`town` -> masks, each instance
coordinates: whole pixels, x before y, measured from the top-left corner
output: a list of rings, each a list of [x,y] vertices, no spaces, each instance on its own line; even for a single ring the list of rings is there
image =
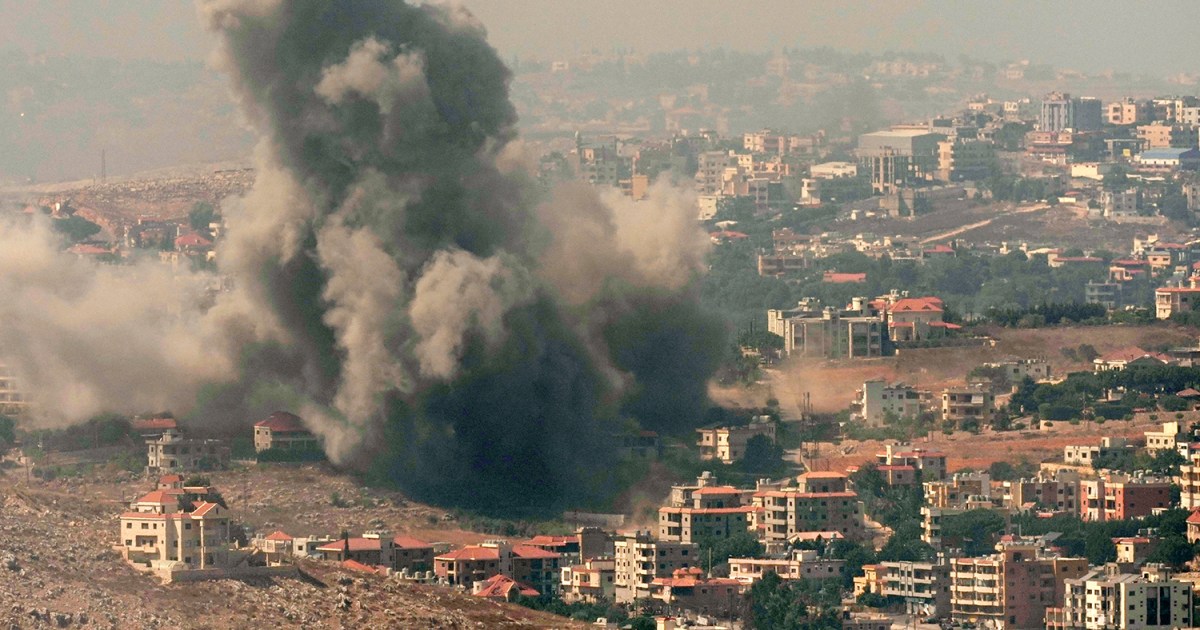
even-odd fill
[[[648,53],[619,49],[503,58],[466,9],[348,0],[321,14],[233,0],[198,4],[205,35],[219,42],[219,76],[188,62],[119,70],[15,53],[0,62],[14,79],[0,136],[18,150],[0,159],[0,550],[0,620],[13,627],[222,628],[254,624],[346,628],[583,628],[677,630],[964,628],[1200,628],[1200,74],[1073,70],[1040,60],[784,47],[762,52],[707,47]],[[119,130],[63,141],[82,100],[128,117]],[[204,145],[201,166],[145,172],[171,143]],[[215,83],[229,82],[236,106],[208,102]],[[164,95],[172,80],[193,88]]]

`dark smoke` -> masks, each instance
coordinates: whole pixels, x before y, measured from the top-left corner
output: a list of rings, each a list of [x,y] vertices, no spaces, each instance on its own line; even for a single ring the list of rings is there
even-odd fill
[[[206,391],[197,418],[235,423],[288,401],[324,437],[333,460],[400,484],[421,498],[491,510],[540,509],[600,499],[614,491],[613,437],[635,422],[654,430],[687,431],[700,417],[725,330],[699,312],[692,287],[707,248],[688,194],[659,184],[646,204],[601,197],[588,187],[568,187],[539,202],[524,170],[508,90],[510,75],[486,41],[482,27],[462,9],[408,5],[398,0],[200,0],[201,15],[222,40],[219,55],[249,120],[262,134],[259,181],[249,196],[226,209],[231,235],[218,255],[222,270],[237,278],[237,292],[220,300],[211,317],[231,324],[244,339],[240,381]]]

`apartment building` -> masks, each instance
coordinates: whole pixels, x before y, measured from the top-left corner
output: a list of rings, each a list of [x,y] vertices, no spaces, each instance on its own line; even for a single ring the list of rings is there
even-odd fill
[[[691,543],[706,538],[724,539],[746,531],[752,526],[754,506],[742,503],[749,491],[726,486],[709,486],[696,489],[687,502],[665,506],[659,508],[659,525],[658,538],[663,541]]]
[[[884,452],[875,454],[878,466],[907,466],[920,472],[922,480],[935,481],[945,480],[947,473],[947,455],[940,451],[933,451],[905,444],[887,444]]]
[[[994,413],[994,396],[990,390],[978,387],[954,387],[943,390],[941,396],[941,419],[945,422],[953,422],[960,427],[967,422],[987,423],[991,421]]]
[[[561,579],[559,554],[527,545],[512,545],[502,540],[494,540],[437,555],[432,562],[435,575],[454,585],[472,586],[496,575],[502,575],[537,589],[542,594],[556,593]]]
[[[202,491],[207,499],[209,489],[170,489],[153,491],[135,500],[119,518],[120,538],[123,558],[137,569],[172,572],[182,570],[215,568],[231,565],[231,520],[229,510],[217,503],[204,500],[194,491]]]
[[[277,411],[254,425],[254,444],[256,452],[262,452],[269,449],[285,451],[315,451],[322,449],[321,440],[304,426],[303,421],[296,415],[283,411]]]
[[[797,486],[763,485],[752,495],[754,527],[760,539],[767,545],[788,541],[805,532],[836,532],[851,540],[862,540],[865,535],[862,507],[857,494],[848,488],[848,478],[845,474],[830,472],[810,472],[799,476]]]
[[[954,620],[1003,629],[1028,629],[1043,628],[1047,608],[1062,607],[1064,580],[1082,577],[1088,569],[1087,558],[1065,558],[1047,550],[1043,541],[1006,536],[997,546],[997,554],[981,558],[956,558],[951,560],[951,616]]]
[[[1157,319],[1169,319],[1172,315],[1186,313],[1195,310],[1200,300],[1200,288],[1182,287],[1160,287],[1155,290],[1155,310]]]
[[[1173,479],[1180,488],[1179,508],[1191,510],[1200,509],[1200,462],[1194,454],[1188,462],[1179,466],[1180,474]]]
[[[825,579],[840,579],[844,571],[845,560],[822,558],[816,550],[805,549],[792,551],[784,558],[730,558],[728,562],[730,566],[730,578],[744,585],[749,586],[761,579],[766,574],[773,573],[786,580]]]
[[[853,308],[841,310],[813,303],[803,304],[798,309],[784,310],[768,310],[768,331],[783,337],[785,356],[838,358],[882,357],[884,324],[882,317],[870,314],[864,303],[860,301],[857,309]]]
[[[1146,442],[1145,447],[1150,453],[1154,453],[1164,450],[1176,450],[1180,440],[1179,438],[1182,431],[1181,423],[1176,421],[1163,423],[1161,431],[1152,431],[1148,430],[1144,432]],[[1186,440],[1188,436],[1186,434],[1182,437]]]
[[[146,474],[155,475],[201,470],[211,470],[228,466],[231,450],[220,440],[186,438],[180,430],[170,429],[162,432],[160,437],[146,441],[147,451],[147,459]]]
[[[1146,147],[1150,149],[1159,148],[1186,148],[1196,146],[1197,140],[1195,128],[1187,125],[1173,124],[1157,122],[1136,127],[1136,136],[1144,142]]]
[[[984,472],[958,472],[940,481],[927,481],[923,483],[926,504],[932,507],[943,508],[959,508],[971,499],[986,501],[990,501],[992,493],[990,474]]]
[[[1070,471],[1060,470],[1052,475],[1041,471],[1035,477],[1003,482],[1003,486],[1006,496],[1005,503],[1015,510],[1023,511],[1030,509],[1040,512],[1071,514],[1077,514],[1080,508],[1080,474]]]
[[[882,562],[877,565],[878,578],[880,582],[880,594],[886,597],[894,597],[903,598],[906,604],[906,612],[914,615],[944,617],[949,615],[951,594],[950,581],[950,562],[947,556],[940,554],[936,560],[925,562],[892,561]]]
[[[698,556],[698,547],[695,543],[673,542],[655,540],[650,532],[639,531],[616,536],[614,543],[615,574],[615,602],[628,603],[651,596],[651,584],[656,578],[672,576],[675,570],[697,566],[702,562]]]
[[[1099,200],[1102,216],[1106,218],[1128,217],[1137,216],[1140,203],[1140,194],[1136,188],[1132,188],[1122,191],[1112,191],[1106,190],[1101,192]]]
[[[10,368],[5,363],[0,363],[0,414],[10,416],[18,417],[28,412],[30,403],[26,394],[22,391],[19,380]]]
[[[1171,479],[1151,476],[1111,473],[1096,479],[1080,479],[1080,519],[1092,521],[1119,520],[1152,515],[1156,510],[1169,509],[1172,505],[1170,496]]]
[[[1071,465],[1084,466],[1092,466],[1097,459],[1118,453],[1133,450],[1134,446],[1123,437],[1102,437],[1099,445],[1069,445],[1064,447],[1064,463]]]
[[[701,460],[719,460],[723,463],[730,464],[740,460],[745,456],[747,443],[756,436],[763,436],[774,444],[776,435],[776,424],[763,415],[756,418],[747,425],[739,426],[725,426],[697,429]]]
[[[734,579],[709,577],[698,567],[678,568],[668,577],[657,577],[649,584],[650,598],[660,601],[673,608],[679,608],[700,614],[728,617],[741,606],[741,584]]]
[[[922,397],[918,390],[902,383],[890,384],[881,379],[873,379],[863,383],[862,389],[857,392],[857,406],[859,414],[867,425],[874,427],[883,426],[885,418],[891,415],[897,418],[915,418],[922,410]]]
[[[316,547],[315,551],[318,556],[326,560],[341,562],[351,560],[369,566],[381,566],[388,567],[396,571],[423,572],[432,570],[434,566],[434,545],[406,536],[391,536],[388,532],[381,530],[367,531],[360,537],[348,537],[329,541]]]
[[[611,557],[606,558],[591,558],[580,564],[563,567],[561,571],[560,592],[563,601],[569,603],[579,602],[596,603],[603,601],[614,602],[616,590],[615,578],[616,572],[616,560]]]
[[[1083,576],[1064,580],[1064,601],[1062,606],[1047,609],[1045,627],[1052,630],[1083,630],[1097,628],[1124,628],[1144,630],[1165,630],[1192,626],[1193,587],[1191,582],[1173,579],[1161,566],[1148,565],[1140,571],[1134,571],[1129,564],[1110,563],[1091,570]]]
[[[900,128],[863,134],[859,138],[857,153],[860,162],[870,170],[872,187],[875,192],[888,194],[913,183],[931,179],[938,168],[938,143],[946,139],[945,135],[932,133],[927,129]]]

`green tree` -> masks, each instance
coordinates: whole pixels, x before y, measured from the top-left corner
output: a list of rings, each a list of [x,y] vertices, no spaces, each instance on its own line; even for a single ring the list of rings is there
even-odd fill
[[[764,435],[756,435],[747,441],[745,453],[737,465],[741,470],[750,473],[765,474],[769,475],[778,474],[786,470],[786,465],[783,459],[783,449],[774,441]]]
[[[101,231],[101,227],[97,224],[77,215],[73,215],[65,219],[58,219],[53,222],[53,228],[58,232],[64,235],[69,242],[76,243],[87,239]]]
[[[1105,528],[1098,527],[1089,530],[1085,537],[1085,546],[1084,551],[1090,564],[1097,565],[1115,561],[1116,557],[1116,548],[1111,535]]]
[[[195,231],[203,233],[208,233],[210,223],[214,221],[216,214],[214,206],[210,203],[201,201],[194,204],[188,215],[189,226]]]

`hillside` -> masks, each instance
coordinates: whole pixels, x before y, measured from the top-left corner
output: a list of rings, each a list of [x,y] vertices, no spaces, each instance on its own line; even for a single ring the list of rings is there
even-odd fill
[[[154,579],[128,567],[110,547],[117,541],[117,519],[122,499],[146,490],[147,482],[98,473],[92,479],[48,482],[22,480],[20,470],[10,470],[2,480],[0,526],[5,541],[0,559],[0,621],[15,627],[186,628],[246,628],[268,621],[274,627],[367,628],[572,628],[584,625],[514,605],[491,603],[448,588],[399,584],[380,577],[349,573],[330,565],[308,562],[302,564],[310,579],[227,580],[162,586]],[[314,491],[352,487],[348,479],[312,466],[301,470],[278,468],[214,475],[213,482],[230,488],[226,495],[237,519],[247,518],[259,526],[275,504],[316,526],[339,521],[359,531],[377,521],[412,534],[438,535],[426,527],[404,528],[406,521],[429,523],[415,516],[428,507],[387,505],[375,507],[335,508],[313,497]],[[439,539],[481,538],[449,528]],[[264,506],[249,510],[243,500]],[[234,489],[240,479],[246,491]]]

